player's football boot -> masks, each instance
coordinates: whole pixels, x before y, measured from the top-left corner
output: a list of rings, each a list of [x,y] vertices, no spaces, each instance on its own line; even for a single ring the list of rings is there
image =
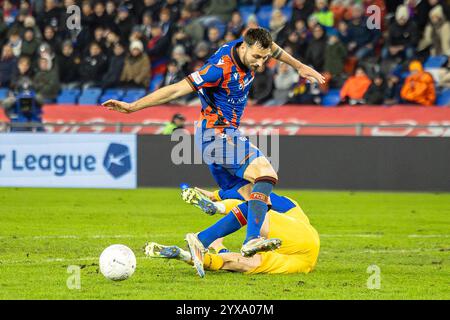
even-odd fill
[[[217,213],[218,210],[214,202],[197,190],[193,188],[184,188],[181,193],[182,200],[189,204],[193,205],[200,209],[204,212],[209,215],[213,215]]]
[[[186,241],[192,258],[192,262],[198,274],[201,278],[205,277],[205,273],[203,265],[204,259],[204,255],[206,251],[203,245],[198,238],[196,234],[192,233],[187,233],[185,239]]]
[[[174,245],[172,246],[167,246],[159,244],[154,242],[150,242],[145,244],[144,251],[145,255],[151,258],[159,258],[176,259],[186,261],[190,261],[191,257],[190,253]]]
[[[251,257],[257,253],[260,252],[272,251],[280,247],[282,242],[281,239],[274,238],[270,239],[266,239],[262,237],[258,237],[260,238],[253,239],[249,241],[241,247],[241,254],[245,257]]]

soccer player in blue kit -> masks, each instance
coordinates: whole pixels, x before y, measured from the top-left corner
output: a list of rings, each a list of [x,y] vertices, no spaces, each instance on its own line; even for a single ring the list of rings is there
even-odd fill
[[[249,257],[259,252],[273,250],[281,245],[280,239],[265,239],[259,235],[269,204],[269,196],[278,179],[277,174],[267,158],[238,131],[239,123],[247,102],[248,93],[256,71],[260,70],[268,59],[272,57],[295,68],[301,76],[313,82],[325,83],[324,77],[318,72],[289,55],[273,41],[269,32],[263,28],[254,28],[248,30],[242,38],[225,44],[217,50],[199,70],[192,73],[180,82],[161,88],[134,102],[130,103],[114,100],[109,100],[101,104],[109,109],[125,113],[135,112],[145,108],[163,104],[196,91],[202,103],[201,117],[196,126],[195,138],[196,146],[201,149],[203,161],[208,165],[213,176],[221,189],[229,189],[244,179],[252,184],[244,198],[248,201],[248,215],[247,234],[241,250],[243,256]],[[205,246],[198,234],[188,233],[186,239],[195,268],[200,276],[204,277],[203,264]]]

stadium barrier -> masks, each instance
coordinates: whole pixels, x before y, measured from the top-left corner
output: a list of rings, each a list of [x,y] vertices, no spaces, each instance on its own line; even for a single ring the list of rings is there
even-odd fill
[[[333,189],[350,190],[388,190],[411,191],[450,191],[450,139],[442,138],[379,137],[311,136],[279,136],[279,188]],[[205,164],[174,164],[171,159],[173,147],[180,142],[170,140],[169,136],[151,135],[138,135],[138,186],[148,186],[175,187],[184,182],[192,185],[212,187],[216,185]]]
[[[183,150],[182,161],[174,160],[180,140],[172,141],[170,136],[158,135],[112,134],[56,134],[34,133],[0,133],[0,186],[120,188],[151,187],[176,187],[183,183],[201,186],[216,186],[205,164],[195,164],[195,159],[202,159],[195,150],[192,135],[183,135],[189,143],[187,150]],[[277,136],[275,149],[272,139],[268,141],[269,158],[277,161],[275,168],[279,166],[279,183],[277,187],[284,188],[336,189],[351,190],[385,190],[450,191],[450,139],[432,137],[361,137],[339,136]]]
[[[246,109],[240,128],[247,134],[251,134],[257,131],[269,131],[278,130],[280,135],[345,135],[352,136],[356,135],[371,136],[450,136],[450,108],[440,107],[398,106],[384,107],[380,106],[374,107],[366,106],[327,108],[316,106],[285,106],[271,107],[251,106]],[[109,111],[102,107],[96,106],[62,105],[46,105],[43,109],[43,121],[47,132],[123,132],[143,134],[155,134],[161,133],[166,122],[176,113],[180,113],[185,116],[187,123],[186,129],[193,133],[193,123],[199,119],[199,107],[175,106],[169,106],[155,107],[131,114],[123,114]],[[6,131],[12,126],[18,127],[30,125],[18,123],[9,123],[0,108],[0,131]]]
[[[0,134],[0,186],[27,187],[72,187],[95,188],[136,188],[137,146],[136,135],[130,134],[56,134],[34,133],[11,133],[7,134]]]

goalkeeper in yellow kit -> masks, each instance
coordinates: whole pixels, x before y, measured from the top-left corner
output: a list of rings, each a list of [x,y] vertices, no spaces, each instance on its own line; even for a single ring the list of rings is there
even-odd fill
[[[235,231],[247,224],[247,203],[241,194],[245,194],[244,185],[228,190],[220,190],[211,192],[197,188],[187,188],[183,190],[182,195],[183,200],[196,206],[209,215],[220,214],[226,215],[209,228],[199,233],[206,233],[209,237],[209,250],[204,255],[203,267],[207,270],[224,270],[240,272],[247,274],[268,273],[272,274],[291,273],[310,273],[315,267],[319,252],[320,242],[318,233],[310,223],[308,218],[295,200],[272,193],[270,196],[271,208],[265,218],[261,231],[263,237],[280,240],[281,244],[277,250],[257,253],[251,257],[244,257],[238,253],[229,252],[223,245],[223,225],[227,224],[228,231],[233,224]],[[146,245],[145,250],[146,255],[153,258],[169,258],[181,260],[192,264],[191,253],[176,246],[165,246],[153,242]]]

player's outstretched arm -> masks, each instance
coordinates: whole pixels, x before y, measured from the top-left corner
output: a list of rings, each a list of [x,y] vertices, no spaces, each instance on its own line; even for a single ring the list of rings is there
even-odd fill
[[[271,46],[272,53],[272,57],[291,66],[297,70],[300,76],[307,79],[312,82],[317,82],[321,84],[325,83],[325,79],[324,76],[312,68],[302,63],[298,60],[293,57],[274,42],[272,42],[272,48]]]
[[[161,88],[138,100],[131,103],[115,100],[109,100],[101,104],[109,110],[113,110],[124,113],[129,113],[137,111],[149,107],[163,104],[181,97],[195,91],[185,78],[177,83]]]

